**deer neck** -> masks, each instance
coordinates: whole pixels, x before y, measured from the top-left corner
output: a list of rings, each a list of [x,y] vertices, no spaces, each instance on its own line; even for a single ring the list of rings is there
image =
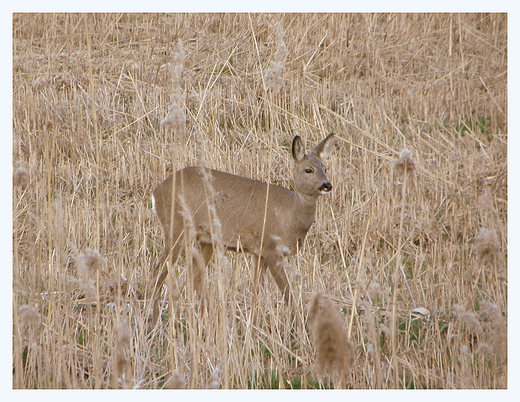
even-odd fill
[[[310,228],[314,220],[316,210],[317,198],[315,197],[308,197],[296,192],[295,203],[295,208],[296,212],[297,220],[300,226],[306,231]]]

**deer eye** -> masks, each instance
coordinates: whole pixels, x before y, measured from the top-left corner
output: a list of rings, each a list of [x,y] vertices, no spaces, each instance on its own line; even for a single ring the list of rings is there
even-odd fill
[[[313,173],[313,170],[309,168],[307,168],[303,171],[305,171],[305,173],[309,174]]]

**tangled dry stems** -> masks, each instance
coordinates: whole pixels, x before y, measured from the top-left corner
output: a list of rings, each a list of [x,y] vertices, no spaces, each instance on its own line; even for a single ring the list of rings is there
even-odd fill
[[[224,14],[14,14],[13,19],[13,388],[204,388],[313,388],[323,386],[313,368],[314,357],[323,368],[343,353],[333,348],[321,355],[305,331],[293,331],[292,320],[268,275],[254,275],[254,262],[247,257],[216,253],[206,274],[207,315],[200,316],[186,277],[191,259],[180,260],[171,270],[161,302],[165,309],[160,325],[149,331],[150,308],[143,296],[153,280],[149,271],[162,251],[161,231],[148,202],[151,190],[171,172],[188,165],[202,165],[290,187],[288,144],[295,133],[314,144],[327,132],[335,132],[341,142],[335,157],[330,159],[328,176],[335,189],[321,201],[314,225],[297,257],[288,261],[287,268],[300,311],[308,311],[314,293],[321,291],[334,306],[330,321],[319,327],[346,331],[357,355],[342,386],[356,388],[507,388],[507,17],[503,14]],[[159,124],[171,115],[175,127]],[[411,311],[428,311],[431,315],[413,316]],[[277,91],[269,87],[271,72]]]

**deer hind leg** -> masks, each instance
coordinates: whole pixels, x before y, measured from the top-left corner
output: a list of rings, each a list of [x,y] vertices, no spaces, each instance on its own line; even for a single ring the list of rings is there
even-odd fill
[[[205,303],[207,296],[206,270],[213,254],[213,244],[199,243],[198,247],[194,248],[191,268],[192,274],[193,287],[201,299],[201,312],[204,312]]]
[[[156,325],[157,322],[160,315],[159,302],[160,295],[162,287],[168,273],[168,266],[167,261],[170,260],[172,264],[176,261],[179,254],[181,248],[180,244],[176,243],[173,247],[165,249],[159,261],[153,270],[153,277],[156,278],[152,293],[152,327]],[[166,244],[170,244],[168,241]]]

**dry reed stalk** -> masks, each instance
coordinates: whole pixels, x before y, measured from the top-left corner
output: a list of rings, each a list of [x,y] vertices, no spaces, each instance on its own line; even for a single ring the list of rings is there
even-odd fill
[[[195,246],[196,242],[194,225],[192,212],[181,194],[179,199],[186,228],[186,233],[183,238],[186,261],[188,266],[186,281],[188,307],[187,311],[188,321],[188,333],[190,349],[190,372],[188,384],[188,389],[196,389],[199,381],[198,377],[200,360],[201,341],[203,328],[203,324],[200,317],[205,316],[205,303],[204,301],[207,296],[206,273],[203,261],[201,257],[200,252]],[[196,299],[195,294],[198,294],[201,299],[199,315],[194,307]]]
[[[69,242],[96,250],[107,259],[107,270],[115,270],[133,288],[143,291],[151,284],[150,269],[162,247],[160,230],[146,200],[154,184],[176,169],[203,161],[209,167],[290,186],[285,154],[273,144],[286,145],[294,133],[315,141],[320,131],[336,131],[341,139],[342,157],[330,162],[329,178],[335,184],[334,197],[323,201],[297,261],[302,304],[318,289],[325,289],[339,307],[353,308],[354,285],[378,283],[393,287],[392,265],[399,276],[395,319],[401,330],[391,329],[392,298],[372,299],[373,323],[354,314],[350,328],[352,343],[363,345],[395,336],[400,385],[418,388],[507,388],[507,253],[507,179],[508,19],[505,13],[481,14],[106,14],[14,13],[13,17],[13,174],[20,167],[27,169],[13,193],[13,385],[17,388],[88,388],[113,386],[111,367],[114,356],[105,339],[115,339],[113,317],[100,292],[99,308],[79,303],[67,280],[75,273],[74,253],[65,248]],[[256,317],[252,323],[251,260],[241,255],[228,255],[233,278],[214,256],[207,278],[208,313],[203,319],[196,315],[185,287],[187,272],[171,267],[167,296],[169,320],[147,333],[148,314],[140,298],[123,292],[115,299],[134,329],[131,359],[133,370],[126,387],[159,388],[176,371],[200,389],[214,382],[233,388],[320,387],[303,367],[313,359],[313,346],[305,334],[298,338],[299,349],[291,348],[291,317],[272,300],[275,289],[267,280],[258,287]],[[180,92],[186,116],[193,110],[195,141],[181,149],[152,114],[171,107],[172,79],[168,68],[180,37],[186,52]],[[400,210],[403,180],[388,174],[395,150],[411,149],[419,165],[414,190],[408,182],[408,208]],[[263,81],[280,42],[271,20],[283,26],[283,42],[290,53],[283,61],[283,86],[276,95]],[[375,349],[359,356],[349,378],[349,386],[360,390],[375,386]],[[499,247],[495,263],[499,278],[482,260],[493,254],[493,245],[478,258],[478,249],[467,244],[482,229],[494,231]],[[473,306],[484,336],[478,345],[460,320],[452,324],[453,304]],[[380,343],[382,387],[392,386],[390,341]],[[33,306],[45,325],[25,328],[16,317],[21,306]],[[426,306],[437,314],[422,327],[405,318],[416,306]],[[468,268],[482,271],[480,280],[468,279]],[[402,212],[404,224],[401,240],[397,230]],[[353,269],[359,270],[360,281],[351,282]],[[190,371],[193,353],[200,362]],[[366,297],[362,286],[356,300]],[[359,254],[364,241],[363,265]]]
[[[367,221],[360,254],[360,260],[357,265],[356,284],[356,288],[352,297],[352,305],[356,306],[358,301],[359,287],[363,273],[364,265],[363,267],[364,258],[365,254],[366,242],[368,235],[368,230],[370,226],[370,216],[372,215],[371,213]],[[348,339],[351,339],[351,337],[355,312],[356,309],[353,306],[351,313],[349,322]]]
[[[372,312],[371,305],[367,302],[362,301],[359,306],[365,310],[365,320],[367,324],[368,330],[368,337],[370,342],[367,346],[367,354],[370,355],[373,360],[374,371],[375,375],[375,389],[382,389],[383,385],[383,381],[381,357],[380,342],[380,337],[379,333],[376,328],[376,314]],[[376,294],[379,294],[378,290]]]
[[[403,270],[402,264],[403,264],[401,252],[403,245],[404,215],[408,201],[408,187],[409,183],[413,183],[412,179],[416,169],[416,162],[411,156],[411,152],[406,149],[400,153],[400,158],[395,161],[393,165],[394,169],[401,178],[403,182],[402,186],[400,207],[401,209],[397,246],[393,276],[392,281],[392,302],[391,325],[391,344],[392,350],[391,359],[393,374],[393,388],[399,388],[399,373],[397,351],[398,346],[397,333],[397,301],[399,290],[399,277]]]
[[[95,161],[94,165],[95,195],[95,208],[96,214],[94,238],[94,242],[95,248],[99,248],[101,212],[100,210],[101,196],[100,188],[101,170],[100,163],[101,165],[101,140],[98,122],[98,116],[95,104],[95,80],[92,65],[91,61],[88,65],[88,91],[90,99],[91,111],[90,117],[95,137]],[[92,54],[90,37],[88,34],[86,37],[88,60],[92,60]],[[83,18],[85,32],[89,32],[89,26],[87,22],[87,18]],[[51,132],[52,128],[52,124],[47,122],[47,133]]]
[[[211,386],[219,389],[222,385],[226,390],[230,385],[230,374],[227,363],[229,358],[227,345],[229,344],[228,335],[229,324],[227,311],[228,307],[228,299],[226,296],[226,279],[231,269],[229,261],[225,254],[225,249],[222,243],[222,226],[216,210],[215,201],[216,192],[212,185],[212,177],[210,171],[203,169],[204,186],[204,190],[207,201],[208,213],[211,218],[211,237],[213,242],[212,249],[214,257],[216,273],[214,273],[218,297],[218,303],[214,303],[217,311],[219,329],[217,335],[219,345],[222,353],[223,369],[218,371],[223,373],[223,381],[213,381]],[[217,371],[213,371],[212,375],[214,378]],[[217,388],[215,384],[219,384]]]

